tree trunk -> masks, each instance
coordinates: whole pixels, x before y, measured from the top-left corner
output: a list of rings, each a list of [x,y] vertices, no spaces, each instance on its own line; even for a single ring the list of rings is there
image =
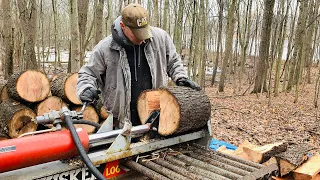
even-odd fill
[[[218,0],[219,2],[218,1],[219,7],[219,21],[218,34],[218,38],[216,54],[215,65],[213,71],[211,83],[211,88],[215,82],[216,75],[218,67],[220,51],[220,46],[222,37],[222,33],[223,17],[223,13],[224,5],[223,0]]]
[[[165,4],[163,14],[163,20],[162,29],[166,31],[167,31],[167,27],[168,21],[167,23],[168,19],[169,5],[169,0],[165,0]]]
[[[7,85],[8,90],[8,94],[14,99],[18,101],[29,102],[33,103],[34,102],[38,102],[43,100],[47,97],[50,92],[50,83],[46,75],[40,71],[32,70],[27,70],[25,71],[13,74],[8,80]]]
[[[219,87],[218,91],[221,92],[225,91],[224,90],[225,81],[226,77],[228,61],[229,61],[232,51],[233,38],[234,30],[234,24],[235,19],[234,18],[235,8],[237,1],[238,0],[232,0],[232,3],[229,8],[228,15],[227,31],[226,38],[225,49],[223,61],[222,70],[219,83]]]
[[[85,55],[85,48],[86,34],[87,16],[89,0],[80,0],[82,1],[78,1],[78,11],[79,17],[78,21],[79,27],[79,33],[80,51],[80,67],[82,67],[84,63]]]
[[[78,72],[80,68],[80,57],[79,50],[80,52],[79,35],[78,14],[78,11],[77,0],[69,0],[70,15],[70,22],[71,44],[70,57],[71,55],[70,64],[71,72]]]
[[[306,11],[307,11],[308,2],[306,1],[301,1],[300,3],[300,7],[298,20],[294,43],[294,50],[292,59],[292,63],[290,69],[289,79],[287,87],[287,91],[290,91],[294,85],[298,85],[298,79],[300,75],[301,68],[300,67],[302,59],[301,59],[303,44],[304,44],[303,40],[305,36],[306,22],[307,15]]]
[[[36,131],[37,127],[37,124],[31,119],[34,119],[36,115],[33,111],[24,105],[19,103],[20,102],[12,101],[7,101],[4,103],[0,104],[0,127],[1,131],[8,135],[12,138],[16,138],[20,135],[24,133]]]
[[[150,113],[151,109],[160,109],[160,113],[161,115],[159,121],[158,134],[165,136],[173,134],[185,132],[190,130],[194,130],[199,128],[205,126],[210,117],[211,107],[209,99],[207,95],[202,91],[196,91],[189,88],[184,87],[180,87],[174,86],[167,89],[160,89],[141,92],[143,93],[138,97],[137,107],[140,119],[142,123],[146,120]],[[152,93],[158,93],[158,95],[151,97],[147,94],[151,92]],[[159,99],[159,105],[155,104]],[[149,103],[153,105],[153,107],[149,107]]]
[[[58,34],[59,34],[57,26],[58,16],[57,12],[57,8],[55,0],[52,0],[52,5],[54,21],[54,37],[55,53],[54,51],[55,55],[55,67],[56,69],[57,65],[61,66],[61,62],[60,61],[58,62],[60,54],[60,50],[59,52],[60,46],[60,40],[58,38]]]
[[[94,18],[95,26],[95,45],[99,43],[103,38],[103,29],[102,31],[103,24],[102,26],[103,22],[103,0],[96,0],[95,3],[95,20]]]
[[[262,29],[263,31],[260,43],[259,54],[259,62],[257,66],[257,73],[255,79],[255,84],[252,93],[256,93],[265,92],[267,91],[266,82],[267,72],[268,66],[269,50],[270,42],[271,30],[273,15],[273,11],[275,0],[264,0],[264,5],[265,7],[263,16],[263,20]]]
[[[3,17],[4,19],[3,24],[3,28],[4,54],[4,58],[3,56],[4,62],[4,68],[5,66],[4,72],[5,76],[4,77],[6,80],[13,72],[13,31],[12,24],[11,11],[10,0],[3,0],[2,5]]]
[[[252,4],[252,0],[247,0],[249,1],[246,7],[246,12],[244,22],[245,20],[244,26],[244,30],[240,33],[240,37],[242,33],[244,37],[240,38],[241,52],[240,62],[239,79],[239,90],[241,90],[242,82],[242,78],[244,71],[245,73],[246,54],[249,42],[250,36],[251,30],[250,32],[251,26],[251,14]],[[239,12],[238,11],[238,16],[240,16]]]
[[[160,27],[159,23],[160,25],[159,18],[159,5],[158,0],[155,0],[153,1],[154,5],[153,3],[154,7],[154,16],[153,25],[157,27]]]
[[[287,30],[287,25],[289,5],[286,9],[286,12],[284,12],[285,5],[284,2],[281,2],[282,15],[282,19],[280,25],[279,34],[279,43],[277,56],[276,71],[274,85],[274,96],[277,97],[279,93],[280,74],[282,59],[283,50],[284,46],[284,42]]]
[[[73,73],[69,74],[63,74],[59,76],[54,80],[52,81],[51,86],[51,91],[53,96],[57,96],[61,98],[65,101],[73,104],[80,105],[81,103],[76,94],[76,86],[78,79],[78,73]]]
[[[181,0],[179,2],[179,7],[177,21],[175,24],[174,31],[174,42],[176,49],[176,50],[180,55],[181,51],[181,44],[182,40],[181,35],[182,31],[181,27],[183,27],[183,16],[184,6],[184,2],[185,1]]]
[[[37,1],[35,0],[18,0],[20,1],[16,1],[19,9],[20,15],[20,19],[21,27],[23,32],[24,40],[24,49],[23,58],[26,62],[26,69],[38,69],[37,64],[35,52],[35,48],[34,50],[35,45],[37,21]]]

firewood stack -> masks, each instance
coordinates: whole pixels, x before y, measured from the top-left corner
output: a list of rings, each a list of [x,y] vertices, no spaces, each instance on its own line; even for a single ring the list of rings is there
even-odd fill
[[[273,179],[278,180],[316,180],[320,179],[320,156],[319,152],[315,152],[312,147],[308,144],[290,144],[283,142],[279,142],[271,144],[267,144],[262,146],[254,145],[247,141],[242,142],[236,150],[229,150],[224,146],[222,146],[216,150],[218,151],[233,155],[247,160],[266,165],[277,163],[279,168],[279,177],[273,177]]]
[[[19,137],[22,134],[35,131],[39,128],[36,123],[32,121],[36,116],[40,116],[53,110],[60,110],[63,106],[67,106],[69,109],[79,111],[82,106],[76,95],[76,85],[78,78],[78,73],[66,74],[61,74],[50,82],[46,75],[42,72],[37,70],[26,70],[12,75],[8,80],[7,84],[0,86],[0,112],[1,110],[0,119],[0,140]],[[84,110],[84,119],[96,122],[99,122],[107,117],[107,112],[99,102],[99,113],[102,112],[101,117],[96,111],[95,107],[89,106]],[[81,127],[89,133],[93,133],[96,129],[94,127],[87,125],[81,125],[77,124],[76,127]]]

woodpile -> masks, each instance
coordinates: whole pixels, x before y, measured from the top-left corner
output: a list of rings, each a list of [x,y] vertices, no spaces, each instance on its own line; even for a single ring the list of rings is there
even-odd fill
[[[158,132],[161,135],[166,136],[170,135],[198,129],[206,125],[208,120],[210,119],[211,107],[210,101],[208,97],[204,91],[199,91],[193,90],[189,88],[183,87],[176,86],[172,87],[169,87],[165,89],[148,90],[141,93],[138,99],[137,106],[139,116],[142,123],[145,123],[145,121],[153,110],[160,110],[160,114]]]
[[[64,74],[60,74],[50,81],[46,75],[40,71],[34,70],[28,70],[16,73],[9,77],[7,83],[0,86],[0,102],[1,100],[0,109],[1,112],[0,117],[0,140],[12,138],[16,138],[25,133],[40,130],[44,126],[39,126],[32,120],[37,116],[39,116],[54,110],[58,111],[65,106],[72,110],[80,111],[81,107],[81,103],[76,96],[76,85],[78,78],[78,73]],[[101,100],[96,107],[88,106],[84,112],[84,119],[98,123],[105,119],[108,115],[107,111],[103,108]],[[75,127],[81,127],[89,133],[93,133],[95,131],[95,127],[77,124]]]
[[[253,162],[260,163],[265,165],[269,165],[273,163],[277,163],[279,168],[279,177],[275,177],[272,179],[281,180],[320,180],[320,154],[316,152],[312,151],[313,149],[310,145],[306,144],[290,144],[283,142],[279,142],[271,144],[268,144],[261,146],[253,144],[247,141],[242,142],[236,150],[230,150],[223,146],[222,146],[216,150],[218,151],[239,157]]]

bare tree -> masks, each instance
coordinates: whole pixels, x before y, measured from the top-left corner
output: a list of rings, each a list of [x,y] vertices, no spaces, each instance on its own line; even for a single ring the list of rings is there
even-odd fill
[[[5,69],[4,68],[5,79],[7,79],[13,72],[13,31],[12,26],[11,9],[10,0],[2,0],[2,5],[3,19],[3,32],[2,36],[3,38],[4,58],[3,57],[4,62],[3,62]]]
[[[17,0],[16,2],[19,10],[20,16],[20,22],[23,33],[24,41],[23,58],[25,62],[26,63],[24,67],[27,69],[38,69],[34,46],[35,48],[35,46],[37,23],[37,0]]]
[[[85,45],[86,38],[86,34],[87,16],[89,0],[80,0],[82,1],[78,1],[78,13],[79,33],[80,51],[80,65],[81,67],[84,63],[85,55],[85,50],[86,46]],[[102,25],[101,28],[102,30]]]
[[[223,17],[223,13],[224,5],[223,0],[216,0],[218,1],[219,9],[219,18],[218,22],[219,20],[218,31],[218,38],[216,54],[215,65],[213,71],[211,82],[211,85],[212,87],[215,82],[216,75],[218,67],[220,51],[220,46],[222,37],[222,33]]]
[[[103,36],[103,29],[102,31],[103,24],[102,26],[103,22],[103,0],[95,0],[95,16],[94,20],[95,24],[95,44],[97,44],[102,40]]]
[[[225,81],[226,77],[228,61],[229,61],[231,53],[232,53],[232,48],[234,29],[235,24],[234,21],[235,21],[234,17],[237,0],[232,0],[231,4],[228,10],[228,16],[227,29],[226,38],[225,49],[222,67],[222,70],[219,83],[219,87],[218,91],[221,92],[225,91],[224,90]]]
[[[267,91],[266,84],[267,71],[268,67],[269,49],[270,44],[271,28],[273,16],[273,10],[275,2],[275,0],[264,0],[264,10],[262,28],[263,31],[260,44],[259,51],[259,62],[257,66],[257,72],[255,77],[255,81],[254,88],[252,92],[253,93],[265,92]]]
[[[80,68],[80,58],[79,53],[80,49],[79,38],[79,34],[78,15],[78,11],[77,0],[69,0],[70,16],[70,31],[71,35],[70,48],[71,46],[70,53],[70,61],[69,59],[70,71],[73,72],[78,72],[78,71]]]

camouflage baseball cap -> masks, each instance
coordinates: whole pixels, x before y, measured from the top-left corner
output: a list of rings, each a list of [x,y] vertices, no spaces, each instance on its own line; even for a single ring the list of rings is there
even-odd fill
[[[149,23],[149,14],[147,10],[140,5],[138,4],[129,4],[129,5],[125,7],[122,11],[121,16],[122,14],[122,22],[131,29],[131,30],[138,40],[145,40],[151,37],[151,33]]]

